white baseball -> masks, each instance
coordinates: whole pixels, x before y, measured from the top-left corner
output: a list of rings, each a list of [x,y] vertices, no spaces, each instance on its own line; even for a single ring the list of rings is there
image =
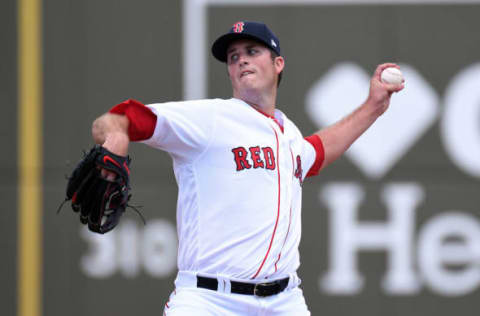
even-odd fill
[[[403,76],[400,70],[396,68],[392,67],[391,67],[384,69],[381,74],[381,78],[382,82],[390,84],[401,84],[404,80]]]

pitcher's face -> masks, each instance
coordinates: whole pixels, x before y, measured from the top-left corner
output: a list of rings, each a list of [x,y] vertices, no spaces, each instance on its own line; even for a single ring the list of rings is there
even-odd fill
[[[270,50],[263,45],[255,41],[247,39],[243,39],[234,42],[230,45],[227,51],[227,59],[228,71],[232,85],[234,95],[243,95],[246,91],[251,90],[262,91],[276,86],[278,75],[283,69],[284,63],[282,57],[277,57],[272,60],[272,56]]]

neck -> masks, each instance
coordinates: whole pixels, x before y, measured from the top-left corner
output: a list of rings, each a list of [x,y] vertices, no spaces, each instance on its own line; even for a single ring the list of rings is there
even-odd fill
[[[245,102],[251,106],[271,116],[274,116],[276,100],[276,89],[270,93],[259,93],[256,91],[244,91],[240,92],[234,91],[233,97],[241,100]]]

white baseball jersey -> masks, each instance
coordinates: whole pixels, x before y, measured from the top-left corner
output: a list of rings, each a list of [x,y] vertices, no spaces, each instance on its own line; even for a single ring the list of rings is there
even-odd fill
[[[146,105],[157,115],[156,126],[152,137],[144,141],[148,145],[168,152],[173,159],[174,172],[179,188],[177,210],[177,225],[179,241],[178,270],[218,275],[235,279],[275,279],[295,273],[299,265],[299,246],[301,231],[301,184],[313,165],[316,173],[323,161],[323,150],[319,137],[315,146],[303,138],[296,126],[280,111],[276,110],[275,119],[264,114],[239,99],[210,99]]]

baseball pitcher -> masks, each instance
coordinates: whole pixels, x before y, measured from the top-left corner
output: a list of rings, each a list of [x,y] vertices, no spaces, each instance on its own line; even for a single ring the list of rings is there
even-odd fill
[[[128,146],[131,141],[139,141],[170,154],[178,187],[177,224],[179,242],[178,257],[178,274],[175,281],[175,287],[164,309],[164,316],[206,315],[310,315],[300,287],[300,280],[296,272],[300,264],[299,247],[301,232],[301,208],[302,186],[306,178],[316,175],[343,154],[355,140],[387,110],[392,93],[402,91],[404,82],[396,84],[381,82],[381,74],[384,69],[398,66],[390,63],[379,65],[372,76],[368,98],[354,112],[335,124],[304,138],[296,125],[282,112],[277,109],[277,92],[285,62],[281,52],[279,38],[263,23],[242,21],[234,24],[229,31],[214,42],[211,50],[214,57],[226,65],[232,88],[232,99],[209,99],[144,105],[134,100],[127,100],[113,107],[93,122],[92,133],[96,145],[75,170],[69,181],[67,196],[82,222],[95,232],[104,233],[115,228],[129,200],[129,167]]]

